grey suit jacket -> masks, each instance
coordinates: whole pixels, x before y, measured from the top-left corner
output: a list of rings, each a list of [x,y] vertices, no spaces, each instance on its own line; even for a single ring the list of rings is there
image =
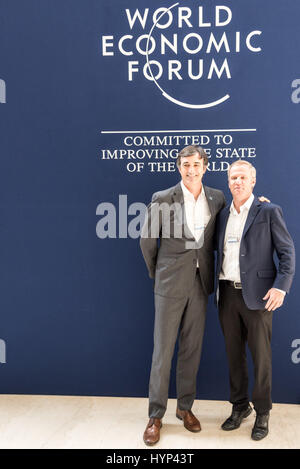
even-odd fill
[[[162,296],[173,298],[181,298],[187,295],[193,287],[198,260],[201,279],[204,290],[208,295],[214,291],[214,237],[216,216],[225,205],[225,198],[222,191],[204,186],[205,194],[211,214],[210,220],[204,231],[204,235],[198,244],[186,224],[184,208],[184,198],[180,183],[175,186],[153,194],[151,202],[148,206],[140,240],[140,244],[150,277],[155,279],[155,293]]]

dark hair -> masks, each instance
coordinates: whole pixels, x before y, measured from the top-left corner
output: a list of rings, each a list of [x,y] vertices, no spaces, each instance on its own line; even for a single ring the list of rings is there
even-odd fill
[[[190,145],[185,147],[178,153],[176,163],[178,168],[179,167],[180,167],[182,157],[189,157],[195,154],[197,152],[201,160],[202,158],[203,160],[203,165],[206,166],[208,165],[208,159],[207,155],[205,151],[201,146],[194,145]]]

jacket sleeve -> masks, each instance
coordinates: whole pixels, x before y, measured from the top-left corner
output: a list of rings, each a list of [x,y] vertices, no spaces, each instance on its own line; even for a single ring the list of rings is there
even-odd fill
[[[295,272],[295,250],[293,241],[289,233],[284,220],[282,210],[279,206],[272,210],[271,221],[271,228],[272,238],[279,261],[278,271],[274,282],[273,287],[289,292]]]
[[[155,277],[155,273],[157,258],[159,246],[158,245],[158,239],[160,238],[162,221],[161,218],[161,214],[159,208],[159,203],[156,194],[153,194],[151,203],[148,206],[146,211],[145,220],[142,228],[140,241],[140,245],[141,249],[149,274],[150,279]]]

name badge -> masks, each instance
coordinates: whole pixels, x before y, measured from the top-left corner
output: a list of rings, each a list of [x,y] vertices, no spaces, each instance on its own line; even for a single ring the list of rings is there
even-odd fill
[[[230,244],[238,243],[239,242],[239,238],[238,236],[230,235],[229,235],[227,239],[227,243]]]

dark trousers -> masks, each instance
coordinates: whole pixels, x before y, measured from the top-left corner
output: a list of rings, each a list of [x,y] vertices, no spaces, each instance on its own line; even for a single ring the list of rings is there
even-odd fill
[[[246,342],[250,350],[254,365],[254,385],[252,397],[252,402],[257,413],[263,413],[269,411],[272,407],[271,395],[272,365],[271,339],[272,333],[272,319],[273,313],[266,310],[250,310],[246,305],[243,298],[241,290],[229,285],[224,281],[220,281],[219,286],[219,316],[221,325],[225,339],[226,351],[229,365],[230,383],[230,400],[235,410],[242,410],[246,408],[249,402],[248,391],[248,375],[246,353]]]
[[[191,410],[196,394],[196,381],[200,360],[205,322],[207,301],[207,296],[203,289],[199,273],[198,271],[192,288],[185,298],[180,299],[163,297],[155,294],[155,315],[154,338],[154,346],[149,387],[149,417],[162,418],[165,413],[167,405],[171,365],[176,341],[179,334],[176,376],[178,407],[182,410]]]

